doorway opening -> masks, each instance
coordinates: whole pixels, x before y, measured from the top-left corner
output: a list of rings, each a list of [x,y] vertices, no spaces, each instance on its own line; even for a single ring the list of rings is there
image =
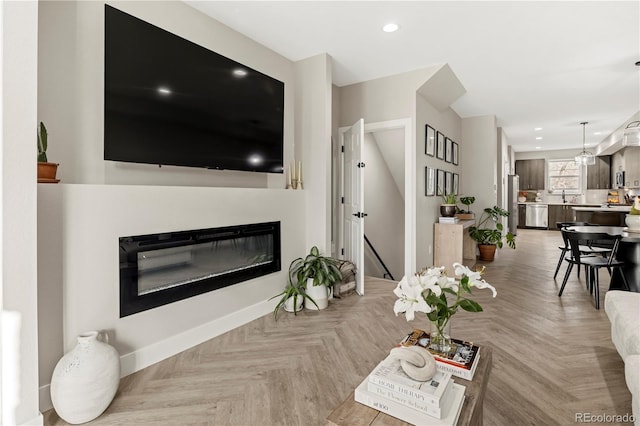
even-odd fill
[[[364,239],[366,235],[396,281],[415,270],[416,243],[414,230],[416,221],[415,214],[415,142],[412,136],[411,118],[364,124],[361,158],[350,162],[355,165],[363,162],[364,166],[356,170],[351,166],[352,173],[362,173],[359,191],[363,194],[363,216],[358,219],[364,223],[361,234],[354,238],[352,229],[344,229],[345,216],[350,214],[343,203],[339,211],[340,217],[338,229],[339,247],[343,248],[349,244],[360,244],[364,255],[361,262],[343,257],[355,263],[361,276],[365,275],[390,278]],[[350,172],[343,155],[341,159],[340,198],[345,194],[345,182],[354,182],[346,174]],[[352,130],[352,126],[339,129],[341,146],[345,143],[344,135]],[[357,292],[362,295],[364,291],[363,287]]]

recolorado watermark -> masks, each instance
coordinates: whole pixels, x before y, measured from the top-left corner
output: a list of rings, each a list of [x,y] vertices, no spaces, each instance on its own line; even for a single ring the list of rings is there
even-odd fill
[[[615,414],[605,414],[607,413],[596,414],[588,412],[579,412],[575,414],[575,423],[635,423],[635,416],[629,413],[621,415]]]

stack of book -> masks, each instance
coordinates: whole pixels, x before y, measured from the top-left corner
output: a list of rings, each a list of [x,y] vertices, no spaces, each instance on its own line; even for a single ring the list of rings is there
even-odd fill
[[[454,224],[459,222],[459,219],[456,217],[441,217],[443,216],[439,217],[439,223],[441,223]]]
[[[451,339],[452,343],[449,351],[445,353],[436,351],[430,348],[430,333],[416,328],[399,343],[403,346],[420,346],[426,349],[434,356],[438,371],[451,372],[454,376],[471,381],[478,365],[480,357],[480,347],[470,342],[464,341],[457,339]]]
[[[465,387],[453,382],[451,373],[438,371],[433,378],[425,382],[414,380],[405,374],[397,358],[389,356],[379,364],[371,373],[355,390],[355,400],[406,422],[416,425],[455,425],[459,416],[464,399]]]

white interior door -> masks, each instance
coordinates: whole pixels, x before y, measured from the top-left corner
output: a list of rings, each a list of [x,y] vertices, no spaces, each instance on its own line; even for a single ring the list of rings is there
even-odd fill
[[[361,119],[343,133],[344,156],[343,165],[343,228],[344,258],[354,263],[357,269],[356,280],[356,290],[358,294],[364,295],[364,219],[365,215],[364,210],[363,172],[364,164],[362,160],[362,145],[364,138],[364,120]]]

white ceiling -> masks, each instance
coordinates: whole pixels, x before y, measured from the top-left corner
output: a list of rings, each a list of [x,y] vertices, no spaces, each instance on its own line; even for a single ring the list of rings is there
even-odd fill
[[[588,121],[586,140],[588,147],[599,143],[640,109],[640,68],[633,64],[640,59],[640,2],[636,1],[493,1],[408,1],[283,1],[186,1],[191,5],[230,27],[293,61],[324,53],[333,57],[333,83],[341,86],[434,65],[448,63],[468,92],[451,106],[460,116],[495,115],[515,150],[520,151],[578,148],[582,146],[582,121]],[[389,22],[400,24],[400,30],[390,35],[381,31],[381,27]]]

